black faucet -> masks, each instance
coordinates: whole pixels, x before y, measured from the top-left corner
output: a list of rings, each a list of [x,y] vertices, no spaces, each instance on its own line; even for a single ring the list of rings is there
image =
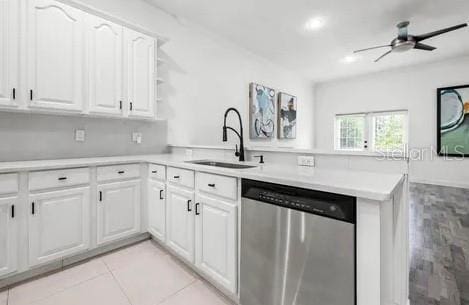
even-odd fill
[[[245,161],[244,145],[243,136],[243,129],[241,116],[238,110],[232,107],[228,109],[227,109],[224,115],[223,136],[223,142],[227,142],[227,131],[228,129],[232,130],[235,134],[237,134],[240,140],[240,145],[239,152],[237,147],[237,145],[235,154],[238,158],[239,156],[239,161]],[[238,115],[240,127],[240,132],[236,131],[233,127],[226,126],[226,121],[228,114],[232,111],[233,111]]]

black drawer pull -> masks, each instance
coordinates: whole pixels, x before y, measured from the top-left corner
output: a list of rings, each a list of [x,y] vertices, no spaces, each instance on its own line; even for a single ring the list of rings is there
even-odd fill
[[[179,179],[181,177],[179,176],[174,176],[174,179]]]
[[[33,90],[30,90],[30,99],[32,102],[33,98]]]
[[[101,203],[103,198],[102,197],[102,191],[99,191],[99,200]]]
[[[118,171],[118,174],[124,174],[126,172],[124,171]]]
[[[67,180],[67,177],[59,177],[58,180],[60,181]]]
[[[191,210],[190,205],[192,201],[193,200],[188,200],[187,203],[187,211],[190,212],[192,211],[192,208]]]
[[[133,111],[133,104],[134,103],[130,102],[130,111]]]
[[[152,173],[155,174],[158,172],[155,170],[153,170]]]
[[[33,216],[35,213],[35,202],[32,202],[31,207],[31,212]]]
[[[200,211],[199,213],[198,208],[200,204],[201,203],[196,203],[195,208],[195,213],[196,215],[200,215]]]
[[[122,101],[119,101],[119,109],[122,110]]]
[[[12,91],[12,99],[15,100],[16,98],[16,88],[13,88]]]
[[[160,190],[160,200],[163,200],[164,199],[162,195],[162,194],[164,190]]]
[[[15,205],[12,205],[11,208],[11,218],[15,218]]]
[[[208,184],[208,186],[214,188],[215,186],[215,184]]]

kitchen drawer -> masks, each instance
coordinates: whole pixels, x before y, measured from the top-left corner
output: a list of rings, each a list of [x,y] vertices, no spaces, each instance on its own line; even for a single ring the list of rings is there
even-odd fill
[[[149,178],[151,179],[164,181],[166,178],[166,167],[162,165],[152,164],[150,164],[149,167]]]
[[[98,167],[97,170],[97,181],[99,182],[111,180],[125,179],[134,178],[140,178],[140,164],[123,164],[121,165],[108,166]]]
[[[167,170],[167,180],[172,184],[186,187],[190,188],[194,188],[194,171],[172,167],[168,167]]]
[[[29,189],[32,191],[44,189],[63,187],[78,185],[88,184],[90,181],[90,173],[89,168],[76,168],[74,169],[65,169],[59,170],[41,171],[31,172],[29,175]]]
[[[236,200],[238,191],[237,184],[237,178],[218,175],[206,173],[198,172],[196,176],[196,184],[197,190],[234,200]]]
[[[18,191],[18,174],[0,174],[0,195],[3,194],[8,194],[17,193]]]

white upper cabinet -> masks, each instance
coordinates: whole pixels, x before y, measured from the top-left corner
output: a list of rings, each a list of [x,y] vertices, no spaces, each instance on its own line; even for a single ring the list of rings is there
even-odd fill
[[[155,80],[156,66],[155,55],[156,49],[156,42],[154,38],[137,32],[130,29],[124,29],[125,37],[126,66],[125,73],[125,85],[127,100],[129,107],[129,116],[138,117],[155,118],[155,104],[156,78]]]
[[[19,34],[18,30],[19,26],[19,0],[0,0],[0,107],[18,107],[18,74],[19,64],[18,58],[19,47]]]
[[[18,253],[17,244],[17,217],[15,214],[15,207],[17,199],[16,197],[14,198],[4,198],[0,199],[0,276],[14,272],[17,268],[17,257]]]
[[[29,107],[71,111],[82,111],[83,107],[84,90],[83,86],[85,61],[84,56],[84,20],[85,13],[81,11],[53,0],[27,0],[27,46],[28,54],[27,58],[28,90]]]
[[[123,102],[122,89],[122,80],[123,58],[122,54],[123,48],[123,27],[101,18],[90,15],[86,16],[87,31],[89,68],[88,89],[89,112],[92,113],[116,115],[122,115]]]
[[[90,187],[84,187],[59,191],[55,191],[30,195],[28,224],[29,232],[29,258],[30,266],[41,264],[83,251],[89,249],[90,231]]]

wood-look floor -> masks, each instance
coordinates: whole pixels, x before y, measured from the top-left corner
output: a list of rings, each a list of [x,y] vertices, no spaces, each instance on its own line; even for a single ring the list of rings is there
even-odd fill
[[[453,188],[421,184],[410,184],[410,227],[411,259],[410,282],[410,305],[469,305],[469,189]]]

